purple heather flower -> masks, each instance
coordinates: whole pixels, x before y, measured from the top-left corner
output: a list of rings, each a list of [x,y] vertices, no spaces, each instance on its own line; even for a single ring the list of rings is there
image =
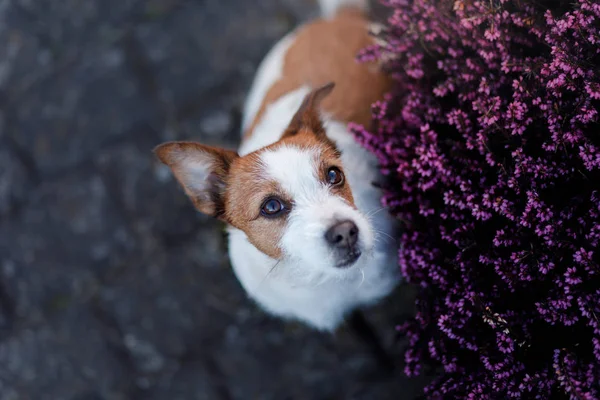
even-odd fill
[[[430,363],[442,373],[424,390],[428,398],[504,399],[509,398],[555,398],[600,399],[600,255],[600,119],[600,3],[592,0],[578,0],[574,3],[459,0],[382,0],[393,12],[378,44],[367,49],[358,58],[364,61],[380,60],[398,83],[388,98],[373,105],[374,129],[353,126],[358,141],[375,154],[388,180],[382,202],[403,224],[398,264],[407,281],[419,287],[416,316],[397,329],[408,338],[405,372],[408,376],[419,375],[423,363]]]

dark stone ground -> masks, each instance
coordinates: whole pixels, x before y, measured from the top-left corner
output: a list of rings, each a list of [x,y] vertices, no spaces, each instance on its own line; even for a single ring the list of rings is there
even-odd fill
[[[376,378],[375,363],[365,347],[345,328],[333,336],[314,333],[299,325],[273,320],[262,313],[245,296],[228,266],[222,225],[196,213],[167,171],[156,163],[150,150],[162,141],[188,138],[235,148],[238,138],[241,105],[258,63],[275,40],[299,22],[315,14],[317,5],[307,0],[0,0],[0,400],[190,399],[411,399],[419,387],[401,376]],[[391,300],[367,313],[393,353],[394,323],[407,296],[402,291]]]

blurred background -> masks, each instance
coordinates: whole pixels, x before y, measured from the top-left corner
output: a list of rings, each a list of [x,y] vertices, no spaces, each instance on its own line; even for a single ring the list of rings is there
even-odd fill
[[[188,139],[234,148],[238,143],[241,106],[259,62],[276,40],[302,21],[317,15],[317,4],[311,0],[0,0],[0,400],[91,399],[411,399],[419,388],[398,374],[388,377],[379,374],[372,356],[346,327],[332,336],[313,332],[299,324],[277,321],[265,315],[247,298],[229,268],[223,225],[196,213],[167,170],[155,162],[151,149],[162,141]],[[400,351],[394,343],[394,323],[403,311],[403,291],[366,314],[392,352]]]

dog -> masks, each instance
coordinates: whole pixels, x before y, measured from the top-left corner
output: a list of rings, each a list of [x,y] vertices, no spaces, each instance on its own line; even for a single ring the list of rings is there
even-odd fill
[[[279,41],[260,64],[244,108],[241,145],[237,152],[192,142],[170,142],[159,145],[155,150],[157,157],[167,165],[199,211],[224,221],[228,226],[230,260],[236,276],[248,295],[268,313],[286,319],[300,320],[319,331],[334,331],[353,310],[376,303],[392,292],[400,280],[397,258],[396,223],[380,203],[381,192],[376,183],[381,181],[376,158],[356,143],[348,127],[349,122],[371,127],[371,104],[381,99],[390,88],[391,80],[376,64],[358,63],[355,59],[358,52],[374,42],[374,37],[369,33],[368,4],[366,0],[320,0],[322,16],[297,28]]]

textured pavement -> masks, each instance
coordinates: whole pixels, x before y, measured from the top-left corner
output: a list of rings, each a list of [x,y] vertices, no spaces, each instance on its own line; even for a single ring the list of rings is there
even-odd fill
[[[0,0],[0,400],[194,399],[412,399],[419,385],[399,375],[381,377],[367,348],[344,327],[333,336],[313,332],[298,324],[281,322],[268,317],[247,299],[229,268],[223,225],[196,213],[165,168],[157,164],[150,150],[165,140],[191,139],[234,148],[238,141],[241,106],[258,63],[275,41],[298,23],[316,14],[316,4],[307,0]],[[401,351],[394,343],[394,324],[407,308],[407,291],[400,290],[387,303],[366,312],[392,353]]]

